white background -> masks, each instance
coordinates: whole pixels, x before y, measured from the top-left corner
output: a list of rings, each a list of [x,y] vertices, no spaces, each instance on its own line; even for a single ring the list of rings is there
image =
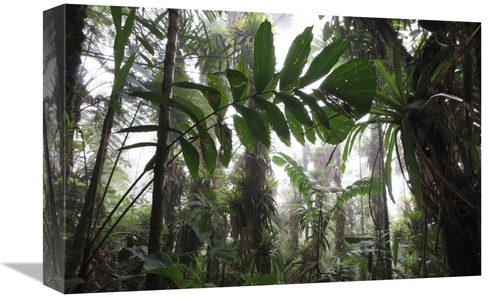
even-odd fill
[[[211,9],[287,13],[302,13],[374,17],[413,18],[482,22],[483,76],[482,88],[483,170],[483,219],[482,223],[483,273],[481,277],[467,278],[445,278],[418,280],[338,283],[315,285],[297,285],[195,290],[93,294],[105,297],[131,297],[139,295],[143,297],[188,297],[205,296],[232,297],[236,295],[272,297],[286,295],[292,297],[364,297],[441,297],[492,297],[498,294],[498,242],[498,216],[500,211],[495,187],[499,163],[495,157],[498,132],[493,125],[498,116],[492,113],[499,108],[498,75],[492,71],[498,63],[498,30],[494,18],[498,16],[498,10],[494,8],[493,1],[364,1],[341,1],[349,3],[340,5],[331,0],[309,0],[300,2],[263,0],[239,1],[201,1],[197,0],[169,1],[134,0],[120,1],[113,0],[104,2],[93,1],[68,3],[154,7],[169,5],[173,8]],[[58,297],[62,295],[42,285],[42,87],[42,11],[67,2],[47,1],[6,1],[3,6],[1,17],[0,54],[2,75],[0,79],[0,167],[0,297],[12,297],[17,294],[26,297]]]

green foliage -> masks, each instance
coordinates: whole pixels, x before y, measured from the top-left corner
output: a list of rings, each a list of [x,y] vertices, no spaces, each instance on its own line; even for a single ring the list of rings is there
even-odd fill
[[[237,70],[230,69],[226,69],[225,73],[228,81],[229,82],[232,94],[233,102],[238,102],[243,98],[247,96],[248,96],[247,90],[249,85],[248,82],[248,76],[243,73]]]
[[[375,71],[371,63],[365,60],[351,60],[341,65],[329,74],[320,85],[319,89],[326,91],[328,99],[338,106],[342,106],[342,102],[348,103],[352,108],[345,112],[349,115],[353,115],[357,120],[369,112],[372,104],[372,100],[375,94],[376,84],[376,76]]]
[[[197,275],[190,275],[189,269],[183,264],[179,263],[176,256],[163,253],[155,253],[147,257],[142,268],[142,273],[158,275],[167,278],[167,288],[172,289],[176,289],[197,288],[204,287],[204,285]]]
[[[190,142],[183,138],[179,139],[184,159],[193,179],[197,179],[198,175],[199,167],[199,156],[198,151]]]
[[[380,180],[372,181],[374,180],[370,177],[358,180],[354,182],[350,185],[345,188],[347,189],[338,195],[338,201],[344,202],[348,200],[358,196],[369,195],[377,195],[381,193],[383,186]]]
[[[311,142],[316,139],[315,132],[326,142],[336,144],[344,140],[353,124],[353,119],[361,117],[368,112],[375,90],[375,75],[373,67],[366,61],[357,60],[348,62],[335,69],[319,86],[323,95],[309,95],[298,89],[294,91],[296,96],[283,92],[274,91],[275,103],[271,103],[266,99],[278,81],[281,89],[297,86],[301,74],[309,54],[312,37],[312,28],[308,28],[293,41],[284,63],[281,75],[275,74],[275,64],[273,38],[270,22],[264,21],[255,35],[253,81],[255,81],[257,96],[254,96],[255,105],[265,112],[267,117],[253,109],[243,106],[240,102],[247,99],[242,97],[246,92],[249,80],[246,74],[238,70],[228,69],[221,73],[226,75],[232,95],[232,101],[228,100],[220,81],[213,75],[208,78],[209,86],[188,82],[175,82],[175,86],[186,89],[196,90],[202,93],[213,110],[207,116],[196,107],[175,99],[171,99],[149,92],[135,92],[131,94],[156,103],[162,104],[185,113],[193,122],[182,131],[174,131],[181,135],[173,142],[179,141],[183,150],[184,159],[188,161],[188,167],[192,176],[196,177],[195,171],[199,169],[197,151],[184,136],[189,133],[191,137],[198,138],[197,143],[206,167],[213,172],[218,157],[224,164],[228,166],[232,147],[227,127],[223,119],[228,107],[233,106],[237,113],[232,116],[237,137],[249,152],[254,152],[253,138],[267,147],[271,146],[271,127],[285,144],[290,145],[290,132],[303,144],[305,135]],[[345,42],[337,42],[334,46],[328,47],[313,60],[312,68],[305,74],[306,82],[313,82],[325,75],[334,67],[345,46]],[[212,118],[216,123],[216,134],[221,144],[218,149],[211,136],[205,128],[205,122]],[[276,105],[276,101],[284,103],[285,115]],[[317,101],[321,101],[337,112],[319,105]],[[301,81],[302,88],[307,86]],[[147,127],[149,131],[155,127]],[[313,120],[308,114],[313,114]]]
[[[275,285],[277,281],[277,275],[275,274],[268,274],[262,275],[261,273],[257,273],[246,280],[242,285],[243,286],[256,285]]]
[[[347,42],[347,40],[339,40],[324,47],[318,55],[312,60],[311,64],[302,78],[300,84],[300,88],[305,87],[315,82],[323,77],[329,73],[339,60],[341,55],[344,53]]]
[[[307,62],[311,48],[311,44],[313,37],[312,31],[313,27],[307,27],[304,31],[295,38],[290,47],[287,55],[285,59],[283,68],[281,71],[280,83],[279,88],[281,90],[287,89],[296,85],[299,78]]]
[[[254,50],[254,78],[255,90],[257,94],[263,93],[270,85],[275,73],[276,60],[275,56],[274,39],[270,22],[266,20],[260,25],[255,37]]]
[[[237,136],[239,137],[241,143],[245,146],[246,150],[250,153],[253,153],[255,149],[254,148],[254,144],[252,136],[252,133],[246,124],[245,120],[240,116],[238,115],[234,115],[233,117],[233,121]]]
[[[124,83],[129,73],[135,58],[135,53],[133,53],[127,60],[123,66],[121,65],[124,58],[125,48],[130,36],[134,22],[135,16],[135,8],[130,9],[123,28],[121,23],[122,15],[122,8],[112,6],[111,9],[112,14],[116,32],[114,47],[115,69],[115,78],[113,84],[113,91],[116,92]]]
[[[272,160],[277,166],[284,167],[284,169],[290,179],[291,183],[298,187],[298,192],[307,198],[310,198],[315,192],[313,188],[313,184],[309,178],[305,173],[306,172],[303,167],[298,164],[297,162],[287,155],[281,152],[277,152],[272,158]]]
[[[271,143],[269,130],[267,126],[267,122],[262,114],[253,109],[247,108],[243,106],[238,105],[234,105],[235,110],[241,115],[244,121],[242,122],[240,121],[242,125],[246,125],[253,136],[257,140],[267,147],[270,147]]]
[[[284,116],[278,107],[274,104],[270,102],[259,97],[253,97],[254,102],[256,106],[260,108],[266,114],[266,119],[269,123],[274,132],[275,132],[282,142],[288,146],[290,146],[291,142],[291,136],[288,124]]]

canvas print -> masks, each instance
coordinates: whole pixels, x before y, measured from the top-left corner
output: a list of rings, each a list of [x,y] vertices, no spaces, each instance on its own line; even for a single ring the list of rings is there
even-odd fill
[[[280,285],[467,276],[481,276],[481,23],[446,20],[400,19],[139,7],[63,5],[43,12],[44,57],[43,64],[43,225],[44,237],[43,284],[63,293],[85,293]]]

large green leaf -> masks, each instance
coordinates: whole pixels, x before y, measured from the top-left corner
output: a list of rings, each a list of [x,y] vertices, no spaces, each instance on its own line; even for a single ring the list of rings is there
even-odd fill
[[[152,69],[153,68],[154,68],[153,62],[150,59],[150,58],[145,55],[141,53],[139,53],[140,57],[145,61],[148,67]]]
[[[134,22],[135,12],[135,8],[131,9],[127,18],[124,25],[123,30],[121,27],[121,20],[122,12],[120,7],[111,7],[113,19],[115,25],[116,33],[114,48],[115,70],[115,76],[112,89],[115,92],[120,89],[125,82],[135,59],[135,52],[132,52],[130,56],[122,67],[121,64],[124,58],[125,46],[131,33],[132,27]]]
[[[122,18],[122,8],[117,6],[111,6],[110,9],[112,14],[113,22],[115,27],[116,33],[113,49],[114,60],[115,66],[115,75],[119,71],[124,55],[125,43],[123,37],[123,33],[121,24]]]
[[[125,52],[125,46],[131,33],[135,17],[135,8],[130,8],[128,16],[122,29],[121,25],[122,17],[122,7],[112,6],[110,7],[115,28],[116,32],[115,40],[113,48],[114,49],[115,73],[115,80],[113,84],[113,91],[118,90],[124,82],[129,72],[134,59],[129,58],[128,60],[130,65],[125,64],[128,70],[124,71],[120,68],[123,61]],[[118,81],[116,77],[119,77]],[[135,53],[134,55],[133,55],[135,59]]]
[[[313,27],[312,26],[305,28],[305,30],[295,38],[290,47],[284,62],[281,72],[280,84],[279,89],[283,90],[289,87],[293,87],[297,81],[303,70],[305,65],[306,65],[311,48],[311,44],[313,37],[312,31]]]
[[[242,285],[243,286],[247,286],[255,284],[262,285],[272,285],[276,284],[277,280],[277,275],[275,274],[271,274],[261,275],[261,273],[257,273],[246,280]]]
[[[288,122],[289,127],[292,134],[299,143],[303,146],[305,145],[304,131],[302,123],[296,119],[289,109],[285,109],[285,115]]]
[[[220,118],[224,118],[227,111],[227,108],[223,108],[223,107],[227,107],[229,103],[229,101],[225,88],[220,80],[218,75],[214,74],[208,74],[207,78],[208,86],[218,91],[219,93],[219,98],[220,98],[218,103],[216,103],[219,109],[220,109],[217,113],[217,114]]]
[[[399,252],[399,242],[397,237],[394,237],[392,247],[392,255],[395,268],[396,267],[397,267],[398,256]]]
[[[395,147],[397,129],[396,125],[390,125],[387,129],[385,134],[384,141],[384,147],[386,151],[386,158],[384,170],[384,180],[387,186],[389,196],[394,204],[395,200],[392,189],[392,158]]]
[[[403,98],[397,85],[396,81],[392,75],[388,72],[384,66],[381,61],[376,60],[375,65],[379,73],[382,77],[387,85],[385,88],[384,88],[389,95],[385,95],[378,96],[378,92],[376,97],[380,97],[381,101],[388,105],[392,104],[391,107],[396,108],[400,107],[404,102]]]
[[[248,84],[248,78],[241,72],[237,70],[227,69],[226,70],[226,74],[228,81],[229,82],[234,102],[236,102],[240,100],[245,93],[246,88],[247,90]]]
[[[275,56],[274,39],[270,22],[266,20],[260,25],[255,37],[254,46],[254,81],[256,93],[258,94],[264,91],[272,81],[275,71],[276,60]]]
[[[159,253],[150,254],[146,259],[143,265],[142,272],[149,274],[154,274],[158,275],[172,279],[176,283],[183,279],[183,275],[182,271],[178,267],[179,265],[173,261],[169,255],[165,253],[157,252]]]
[[[142,272],[145,273],[155,269],[168,267],[172,267],[175,263],[168,254],[159,252],[149,254],[144,263],[142,267]]]
[[[333,67],[339,60],[340,56],[342,55],[346,48],[347,40],[339,40],[325,47],[313,60],[310,65],[305,74],[302,78],[300,84],[301,88],[305,87],[315,82],[329,73]]]
[[[191,112],[196,115],[196,119],[200,119],[200,121],[206,117],[204,110],[200,106],[200,105],[196,103],[197,102],[183,97],[181,96],[176,96],[175,99],[178,102],[185,108]],[[206,127],[206,122],[203,122],[200,124]]]
[[[147,31],[155,35],[156,39],[161,40],[163,40],[165,36],[164,35],[158,28],[157,26],[153,24],[151,20],[139,17],[136,20],[149,30]]]
[[[273,155],[275,156],[272,156],[272,159],[273,163],[280,167],[282,167],[286,165],[287,163],[287,161],[281,157],[277,155]]]
[[[182,132],[176,129],[171,128],[169,127],[154,125],[141,125],[139,126],[135,126],[127,128],[122,129],[117,133],[127,133],[131,132],[136,133],[146,132],[167,131],[176,133],[180,135]]]
[[[364,122],[361,123],[358,123],[354,125],[354,126],[351,130],[345,142],[342,158],[344,162],[341,169],[343,173],[345,169],[345,162],[348,158],[352,151],[360,141],[360,137],[364,134],[363,133],[368,126],[368,123]]]
[[[221,122],[217,122],[216,131],[217,136],[219,140],[220,144],[219,158],[223,166],[227,167],[229,164],[231,160],[232,152],[232,134],[227,124]]]
[[[313,122],[309,116],[309,114],[305,107],[296,97],[280,92],[279,93],[275,93],[277,98],[284,103],[285,109],[289,111],[298,121],[310,127],[313,127]]]
[[[131,56],[129,57],[125,63],[118,71],[115,76],[112,90],[115,92],[119,90],[125,82],[130,72],[130,70],[134,62],[135,58],[135,52],[132,52]]]
[[[327,115],[330,129],[324,126],[317,126],[316,129],[317,133],[324,142],[335,145],[340,143],[344,141],[347,137],[351,131],[354,126],[354,120],[349,118],[344,115],[336,113],[335,111],[326,107],[322,107]]]
[[[131,7],[130,9],[129,7],[128,15],[126,19],[125,23],[123,27],[123,40],[125,44],[127,43],[130,36],[132,32],[133,25],[135,20],[135,15],[136,9],[135,7]]]
[[[124,146],[119,149],[120,151],[122,150],[126,150],[135,148],[150,147],[154,147],[158,146],[158,144],[153,142],[142,142],[131,145],[125,146]]]
[[[298,90],[294,90],[295,94],[301,98],[309,107],[313,115],[317,120],[322,125],[329,129],[330,127],[327,115],[326,114],[322,107],[320,107],[318,103],[316,98],[311,95],[310,95]]]
[[[246,149],[249,153],[253,153],[255,149],[254,146],[254,142],[252,133],[248,127],[245,121],[242,117],[238,115],[234,115],[233,117],[233,121],[237,136],[242,144]]]
[[[235,110],[243,117],[247,125],[255,139],[262,143],[265,147],[269,148],[271,143],[270,140],[270,136],[268,128],[266,125],[266,122],[262,114],[255,110],[247,108],[243,106],[238,105],[234,105]]]
[[[154,56],[154,51],[155,53],[153,46],[146,40],[138,36],[136,36],[136,37],[146,50],[153,56]],[[143,56],[142,54],[141,57]]]
[[[375,93],[375,100],[376,100],[392,108],[398,110],[401,105],[399,101],[398,103],[398,99],[395,98],[377,90]],[[378,66],[377,62],[375,62],[376,65]]]
[[[287,146],[291,146],[290,140],[291,134],[286,120],[283,114],[279,108],[274,104],[270,102],[259,97],[253,97],[254,103],[261,109],[265,112],[265,116],[267,120],[282,142],[284,142]]]
[[[364,60],[351,60],[338,67],[329,75],[325,79],[320,85],[320,89],[324,90],[334,97],[348,104],[352,107],[352,113],[356,118],[360,118],[370,111],[376,88],[377,79],[375,71],[372,63]]]
[[[190,82],[178,82],[173,84],[174,85],[182,88],[198,90],[203,94],[212,108],[215,113],[219,110],[221,101],[221,93],[216,89],[211,87],[196,83]]]
[[[217,150],[214,141],[206,129],[202,125],[197,125],[197,129],[199,136],[199,147],[200,147],[205,165],[209,174],[211,174],[215,171],[217,158]]]
[[[241,93],[239,96],[238,102],[237,103],[241,105],[245,105],[250,95],[250,90],[251,88],[250,83],[247,82],[246,87],[241,89]],[[250,76],[250,71],[248,67],[247,63],[245,60],[241,60],[236,66],[236,71],[238,71],[246,77],[248,82]],[[237,100],[234,97],[233,100]]]
[[[315,144],[316,142],[316,136],[315,127],[309,127],[306,125],[304,125],[305,134],[306,138],[310,143]],[[315,122],[314,125],[317,125]]]
[[[394,45],[393,56],[393,63],[395,80],[397,85],[398,91],[402,99],[402,102],[407,103],[407,99],[406,98],[409,94],[405,94],[406,90],[406,89],[403,82],[404,78],[403,78],[401,62],[401,54],[400,56],[402,44],[402,39],[398,39],[395,43]]]
[[[193,179],[195,179],[198,177],[199,167],[199,163],[200,163],[198,150],[188,141],[181,137],[179,140],[181,147],[184,160]]]
[[[163,96],[163,95],[151,92],[133,92],[129,95],[139,97],[152,102],[170,107],[178,110],[185,113],[187,115],[195,122],[199,122],[200,120],[197,115],[197,111],[194,111],[185,105],[174,99]]]
[[[401,137],[404,153],[404,158],[409,176],[410,183],[412,192],[419,206],[423,206],[423,197],[422,182],[419,175],[419,167],[412,138],[413,134],[411,124],[409,118],[408,112],[404,112],[406,113],[402,113],[402,126]]]

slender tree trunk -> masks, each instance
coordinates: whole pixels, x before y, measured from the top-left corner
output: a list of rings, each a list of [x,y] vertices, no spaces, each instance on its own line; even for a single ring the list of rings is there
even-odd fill
[[[360,204],[361,214],[360,223],[361,235],[365,236],[365,213],[364,196],[360,196]],[[364,263],[359,264],[359,280],[362,281],[367,280],[367,272],[365,268]],[[359,179],[362,179],[362,177],[361,155],[359,155],[358,164],[359,162]],[[364,252],[365,246],[366,245],[362,244],[360,246],[360,250]],[[358,143],[358,147],[361,148],[361,138],[360,138]]]
[[[379,238],[378,241],[377,264],[375,268],[377,268],[376,275],[371,277],[377,279],[392,279],[392,268],[390,251],[390,244],[389,221],[387,199],[387,195],[384,186],[382,193],[371,197],[375,227]],[[384,178],[384,152],[382,138],[382,129],[380,125],[376,124],[377,125],[372,131],[372,141],[370,163],[373,173],[374,179],[380,179],[382,185],[385,185]]]
[[[161,235],[163,227],[164,206],[163,205],[165,196],[166,162],[166,158],[169,153],[169,136],[167,131],[158,131],[158,144],[156,154],[159,158],[154,167],[154,174],[152,206],[150,222],[150,231],[148,253],[153,254],[161,251]],[[177,42],[177,37],[179,29],[179,10],[175,9],[169,9],[169,25],[167,35],[168,41],[166,46],[166,50],[164,66],[164,77],[162,85],[162,95],[168,97],[172,97],[172,85],[174,78],[175,62]],[[167,106],[160,105],[159,110],[159,126],[165,127],[169,127],[170,117],[170,112]],[[151,290],[160,289],[160,279],[158,275],[148,274],[146,277],[146,289]]]
[[[173,163],[166,167],[165,188],[163,211],[164,223],[169,232],[163,239],[163,245],[164,252],[171,253],[173,252],[176,245],[176,241],[178,241],[179,233],[175,231],[175,227],[177,219],[177,215],[174,211],[175,207],[179,205],[182,196],[184,192],[184,185],[185,183],[182,178],[183,174],[183,170],[181,165]],[[169,152],[173,152],[173,148],[171,148]],[[169,153],[169,160],[172,155]],[[171,138],[169,137],[169,143]]]
[[[247,152],[245,156],[245,167],[247,175],[247,180],[242,191],[242,200],[243,208],[246,212],[246,216],[247,220],[245,224],[247,228],[245,232],[248,248],[252,248],[257,250],[255,257],[255,261],[257,265],[257,272],[264,274],[270,273],[271,265],[269,261],[269,251],[263,247],[261,247],[263,234],[267,225],[270,221],[270,217],[274,211],[272,204],[274,202],[268,202],[269,196],[266,189],[267,179],[269,175],[268,170],[270,167],[268,163],[268,149],[258,141],[254,142],[255,151],[251,154]]]
[[[65,72],[65,94],[66,98],[65,113],[67,117],[65,142],[63,171],[69,176],[73,163],[73,140],[75,128],[79,120],[79,109],[82,102],[80,87],[78,80],[78,74],[81,61],[81,56],[82,48],[85,38],[83,31],[86,14],[86,6],[76,5],[66,5],[66,56],[67,58]],[[103,128],[101,136],[101,141],[91,181],[85,197],[83,206],[78,224],[67,253],[68,257],[68,261],[66,265],[66,278],[75,276],[80,265],[80,276],[87,268],[82,264],[86,261],[84,258],[84,251],[86,248],[90,226],[92,218],[94,202],[107,149],[114,113],[110,114],[108,113],[107,117],[108,121]]]
[[[264,247],[262,241],[263,232],[270,226],[271,216],[276,212],[274,199],[267,189],[267,180],[271,173],[271,169],[269,155],[269,149],[254,138],[254,151],[252,154],[245,150],[243,167],[247,178],[243,183],[241,205],[245,217],[243,230],[238,233],[243,236],[243,255],[247,256],[251,248],[256,250],[254,261],[258,273],[265,274],[269,274],[271,269],[270,256],[270,247]],[[251,97],[246,104],[250,108],[255,108],[254,103]],[[253,69],[252,61],[248,61],[249,69]],[[255,96],[255,88],[251,85],[251,93]],[[242,266],[247,266],[247,263]]]
[[[73,167],[74,160],[74,149],[73,142],[75,129],[79,121],[80,115],[80,107],[82,103],[82,91],[79,82],[79,71],[81,64],[81,57],[82,49],[85,39],[85,35],[83,31],[85,24],[86,12],[87,6],[83,5],[65,5],[65,18],[66,26],[65,30],[66,38],[65,48],[66,52],[62,57],[65,57],[65,74],[64,78],[65,86],[65,115],[62,115],[67,122],[61,131],[66,134],[65,141],[63,164],[63,170],[69,175]]]
[[[337,208],[334,215],[335,221],[335,251],[338,253],[344,252],[345,248],[344,241],[346,221],[346,209],[343,205],[342,208]],[[332,160],[333,162],[333,168],[331,171],[330,175],[335,183],[336,186],[340,188],[342,187],[342,173],[340,169],[341,163],[341,157],[340,152],[342,151],[340,147],[337,147],[335,152],[331,153],[333,156]]]

